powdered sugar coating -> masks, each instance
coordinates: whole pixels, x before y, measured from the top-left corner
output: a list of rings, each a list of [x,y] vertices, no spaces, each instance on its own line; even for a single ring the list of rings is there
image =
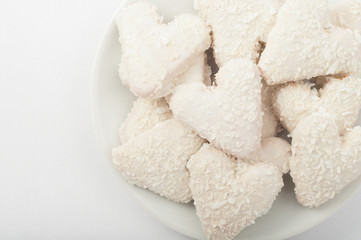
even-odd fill
[[[268,212],[281,189],[283,185],[283,181],[281,175],[278,170],[273,164],[265,163],[258,163],[254,165],[249,165],[241,161],[237,161],[219,150],[208,144],[204,144],[202,148],[194,155],[192,156],[187,165],[191,176],[190,187],[192,192],[197,213],[202,223],[204,231],[209,239],[232,239],[241,231],[249,225],[254,224],[255,220]]]
[[[177,202],[189,202],[192,198],[189,186],[189,174],[186,168],[186,163],[193,154],[197,152],[204,142],[200,137],[189,128],[185,126],[177,120],[172,119],[160,123],[150,130],[130,139],[120,147],[113,149],[113,161],[117,166],[126,180],[131,183],[143,188],[147,188],[152,191],[166,197],[171,200]]]
[[[361,46],[351,31],[332,25],[330,20],[331,16],[327,0],[287,0],[279,11],[276,24],[269,35],[266,47],[262,54],[258,65],[263,76],[270,85],[311,78],[323,75],[356,73],[359,70],[361,62]]]
[[[247,163],[252,164],[259,162],[265,162],[272,163],[277,166],[280,172],[285,174],[289,172],[289,163],[291,156],[291,146],[288,142],[283,139],[276,137],[269,137],[267,138],[263,138],[261,142],[261,146],[259,150],[251,154],[242,160]]]
[[[345,133],[344,137],[340,137],[333,116],[323,110],[315,113],[308,117],[300,121],[293,133],[292,150],[292,155],[290,163],[291,175],[295,184],[295,190],[298,201],[303,205],[309,207],[317,207],[331,199],[347,185],[361,175],[361,127],[357,127]]]
[[[274,94],[273,105],[276,115],[279,117],[282,124],[291,134],[299,122],[299,121],[310,115],[320,107],[323,107],[336,118],[336,123],[340,134],[343,134],[347,128],[352,128],[356,122],[361,108],[361,78],[357,78],[351,75],[342,79],[328,77],[321,79],[324,83],[323,87],[318,92],[316,88],[311,89],[312,85],[313,84],[300,82],[288,84],[277,89]]]
[[[159,123],[163,121],[171,119],[173,117],[168,105],[164,98],[156,99],[155,100],[149,99],[138,98],[133,104],[133,106],[125,121],[122,124],[119,130],[120,139],[123,144],[131,138],[136,136],[152,128]]]
[[[250,60],[240,59],[235,59],[224,65],[219,71],[216,76],[217,86],[208,87],[201,83],[194,83],[181,85],[176,88],[170,102],[170,106],[175,118],[180,120],[193,129],[202,137],[206,139],[217,147],[228,153],[240,158],[244,157],[258,149],[260,145],[262,124],[261,99],[261,78],[257,67]]]
[[[187,14],[177,16],[171,23],[163,24],[163,18],[158,15],[155,6],[147,2],[142,1],[124,8],[116,17],[116,21],[119,31],[119,39],[122,49],[122,56],[119,68],[119,74],[123,84],[127,86],[137,96],[145,98],[157,98],[167,96],[171,91],[175,83],[176,77],[187,70],[192,60],[210,47],[210,30],[198,16]]]
[[[261,93],[262,103],[261,108],[263,113],[262,122],[263,120],[262,133],[262,138],[274,137],[277,136],[280,125],[278,119],[274,113],[272,103],[272,98],[274,90],[274,86],[270,86],[263,82],[263,85]]]
[[[285,0],[238,0],[234,1],[220,0],[195,0],[194,6],[198,11],[200,15],[212,28],[213,40],[213,45],[216,61],[219,66],[223,66],[227,62],[235,58],[244,58],[256,62],[259,56],[260,42],[266,42],[269,33],[275,22],[278,10],[282,5]]]

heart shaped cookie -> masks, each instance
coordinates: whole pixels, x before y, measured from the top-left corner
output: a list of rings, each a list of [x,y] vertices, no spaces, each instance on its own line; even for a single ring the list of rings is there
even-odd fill
[[[113,161],[119,169],[126,180],[143,188],[147,188],[152,191],[166,197],[171,200],[177,202],[189,202],[192,198],[189,186],[189,174],[186,168],[187,162],[192,155],[197,152],[204,142],[197,134],[177,120],[172,119],[159,123],[153,128],[137,136],[130,138],[126,143],[119,147],[113,149]]]
[[[263,52],[258,65],[263,76],[269,85],[301,80],[326,75],[356,73],[359,69],[361,65],[361,45],[355,38],[352,32],[335,26],[330,23],[331,15],[327,0],[287,0],[279,11],[276,24],[268,36],[267,44]]]
[[[180,120],[193,129],[202,137],[206,139],[217,147],[228,153],[240,158],[244,157],[258,149],[260,145],[262,124],[261,99],[261,78],[257,67],[250,60],[240,59],[235,59],[222,66],[216,76],[217,86],[208,87],[201,83],[194,83],[177,86],[170,101],[170,107],[175,118]]]
[[[181,15],[175,18],[171,23],[163,24],[163,18],[158,15],[155,6],[147,2],[138,2],[123,9],[116,17],[116,21],[119,31],[119,40],[121,44],[122,54],[119,70],[119,74],[122,81],[135,95],[145,98],[157,98],[166,96],[170,94],[175,82],[177,76],[186,71],[196,57],[203,53],[210,45],[210,40],[209,29],[199,17],[188,14]]]
[[[204,230],[208,238],[217,240],[228,239],[232,239],[241,231],[248,226],[254,223],[257,218],[267,213],[271,207],[283,184],[282,176],[274,165],[269,163],[258,163],[254,165],[249,165],[241,161],[237,161],[224,153],[208,144],[205,144],[196,154],[192,156],[187,165],[190,173],[190,186],[196,208],[197,214],[201,221]]]
[[[285,0],[240,0],[236,1],[218,0],[196,0],[194,4],[200,15],[212,28],[213,44],[216,62],[220,66],[235,58],[246,58],[254,62],[258,59],[261,46],[261,42],[266,42],[269,33],[275,23],[278,10],[282,5]]]
[[[288,84],[277,89],[274,94],[273,103],[274,110],[277,116],[279,116],[282,125],[287,129],[289,133],[292,133],[299,121],[310,115],[320,107],[324,108],[335,117],[337,126],[340,134],[343,134],[347,128],[352,128],[357,120],[361,106],[361,79],[351,75],[342,79],[329,77],[323,78],[323,86],[319,91],[315,88],[311,88],[313,84],[300,82]]]
[[[309,207],[317,207],[332,198],[347,185],[357,178],[361,173],[361,127],[357,127],[345,133],[343,137],[339,136],[338,129],[333,116],[321,109],[322,110],[300,121],[293,133],[292,148],[292,156],[290,162],[291,175],[295,184],[295,190],[298,201],[303,205]]]
[[[131,138],[141,134],[142,133],[153,128],[157,124],[166,120],[173,118],[172,114],[167,103],[164,98],[156,99],[155,100],[149,99],[138,98],[133,104],[131,111],[128,115],[126,119],[121,126],[119,130],[120,139],[123,144],[127,142]]]

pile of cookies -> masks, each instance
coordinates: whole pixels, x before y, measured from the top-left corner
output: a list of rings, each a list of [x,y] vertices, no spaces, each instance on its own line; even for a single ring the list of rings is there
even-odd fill
[[[119,73],[121,81],[138,97],[131,111],[119,131],[122,145],[113,150],[113,160],[127,181],[157,193],[175,202],[186,203],[193,200],[198,215],[208,239],[231,239],[257,219],[268,212],[283,186],[282,175],[289,172],[295,184],[296,198],[305,207],[317,207],[331,199],[347,185],[361,175],[361,128],[355,126],[361,107],[361,4],[356,0],[342,2],[336,6],[330,6],[327,0],[195,0],[194,5],[200,16],[186,14],[178,16],[170,23],[165,24],[152,3],[138,2],[123,9],[116,17],[122,51]],[[283,127],[292,139],[292,145],[277,136]],[[213,52],[216,68],[209,68],[210,57],[206,53]]]

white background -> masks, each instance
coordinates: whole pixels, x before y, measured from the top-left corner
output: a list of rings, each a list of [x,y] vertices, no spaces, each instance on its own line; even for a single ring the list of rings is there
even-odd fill
[[[161,225],[134,202],[117,184],[98,150],[91,123],[89,100],[89,85],[92,66],[97,46],[105,28],[122,1],[118,0],[94,0],[90,1],[72,0],[57,1],[53,0],[0,0],[0,239],[177,239],[189,239]],[[361,240],[361,190],[351,201],[329,220],[309,231],[291,239],[295,240],[314,239],[340,239]]]

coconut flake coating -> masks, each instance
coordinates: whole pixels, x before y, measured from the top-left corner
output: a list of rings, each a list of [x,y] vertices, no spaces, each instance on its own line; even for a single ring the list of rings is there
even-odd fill
[[[152,128],[159,123],[163,121],[168,120],[172,118],[172,114],[167,103],[164,98],[156,99],[155,100],[149,99],[138,98],[133,104],[131,111],[128,115],[126,119],[121,126],[119,130],[120,139],[122,144],[126,142],[131,138],[136,136]]]
[[[276,23],[269,35],[266,47],[262,54],[258,65],[263,76],[269,85],[301,80],[323,75],[356,73],[360,69],[361,55],[361,46],[354,36],[352,31],[337,27],[331,24],[331,12],[327,0],[287,0],[279,11]]]
[[[331,11],[331,20],[333,24],[344,29],[347,29],[352,31],[354,35],[356,40],[361,44],[361,2],[357,1],[348,0],[344,0],[332,7]],[[356,71],[357,76],[361,76],[361,68],[359,68],[357,72]]]
[[[336,123],[333,116],[323,110],[315,113],[308,117],[300,121],[293,133],[292,150],[292,155],[290,163],[291,175],[295,184],[295,189],[297,200],[303,205],[309,207],[317,207],[331,199],[347,185],[356,179],[361,173],[361,128],[357,127],[345,133],[344,137],[340,137],[338,131]]]
[[[349,29],[353,31],[356,39],[360,42],[361,42],[361,4],[359,1],[345,0],[344,0],[332,7],[332,18],[331,20],[333,24],[340,27],[345,29]]]
[[[163,18],[159,16],[154,5],[147,2],[141,1],[125,8],[117,15],[115,20],[119,30],[119,40],[121,44],[122,52],[121,62],[119,68],[119,75],[124,85],[128,87],[137,96],[145,98],[157,98],[166,96],[171,93],[172,88],[175,83],[176,77],[185,72],[195,57],[199,55],[209,48],[210,44],[210,30],[201,19],[197,16],[186,14],[175,17],[174,21],[167,24],[163,24]]]
[[[263,82],[262,85],[263,85],[261,93],[262,103],[261,108],[263,113],[262,122],[263,120],[262,133],[262,138],[274,137],[277,136],[279,128],[280,128],[279,120],[278,119],[274,113],[272,103],[272,98],[274,90],[275,87],[267,85],[267,84]]]
[[[310,115],[316,111],[321,107],[325,108],[329,113],[335,117],[336,123],[340,134],[343,134],[347,128],[352,128],[355,124],[359,115],[361,104],[361,78],[357,78],[351,75],[342,79],[334,78],[330,77],[322,78],[323,86],[318,92],[315,88],[311,89],[312,85],[313,84],[300,82],[288,84],[277,89],[274,94],[273,105],[276,114],[280,119],[283,126],[287,129],[289,133],[293,132],[299,121]]]
[[[235,58],[244,58],[256,62],[259,56],[260,42],[266,42],[269,33],[275,23],[278,10],[282,5],[285,0],[236,0],[232,1],[224,0],[195,0],[195,7],[198,11],[200,15],[212,28],[213,40],[213,46],[215,53],[216,62],[220,66]]]
[[[172,201],[185,203],[190,201],[192,197],[189,186],[189,173],[186,168],[186,163],[193,154],[197,152],[204,142],[200,137],[189,128],[185,126],[177,120],[172,119],[159,123],[153,128],[135,137],[129,139],[126,143],[119,147],[113,149],[113,161],[119,169],[126,180],[131,183],[143,188],[147,188],[152,191],[166,197]]]
[[[249,165],[241,161],[238,161],[219,150],[208,144],[204,144],[202,148],[194,155],[192,156],[187,165],[191,176],[190,187],[192,192],[197,213],[200,219],[207,237],[215,240],[232,239],[245,228],[250,225],[255,223],[255,220],[268,212],[281,189],[283,185],[283,181],[281,175],[278,170],[273,164],[265,163],[258,163],[254,165]]]
[[[250,60],[240,59],[235,59],[224,65],[219,71],[216,76],[217,86],[212,86],[208,87],[201,83],[196,83],[186,84],[176,87],[173,95],[170,101],[170,106],[175,118],[181,121],[196,131],[199,135],[227,153],[240,158],[244,157],[258,149],[260,145],[262,124],[261,99],[261,78],[257,67]]]
[[[283,139],[276,137],[269,137],[267,138],[263,138],[261,142],[261,146],[259,150],[251,154],[242,160],[243,161],[252,164],[259,162],[265,162],[272,163],[277,166],[280,172],[281,173],[285,174],[289,172],[289,163],[291,156],[291,146],[288,142]]]

